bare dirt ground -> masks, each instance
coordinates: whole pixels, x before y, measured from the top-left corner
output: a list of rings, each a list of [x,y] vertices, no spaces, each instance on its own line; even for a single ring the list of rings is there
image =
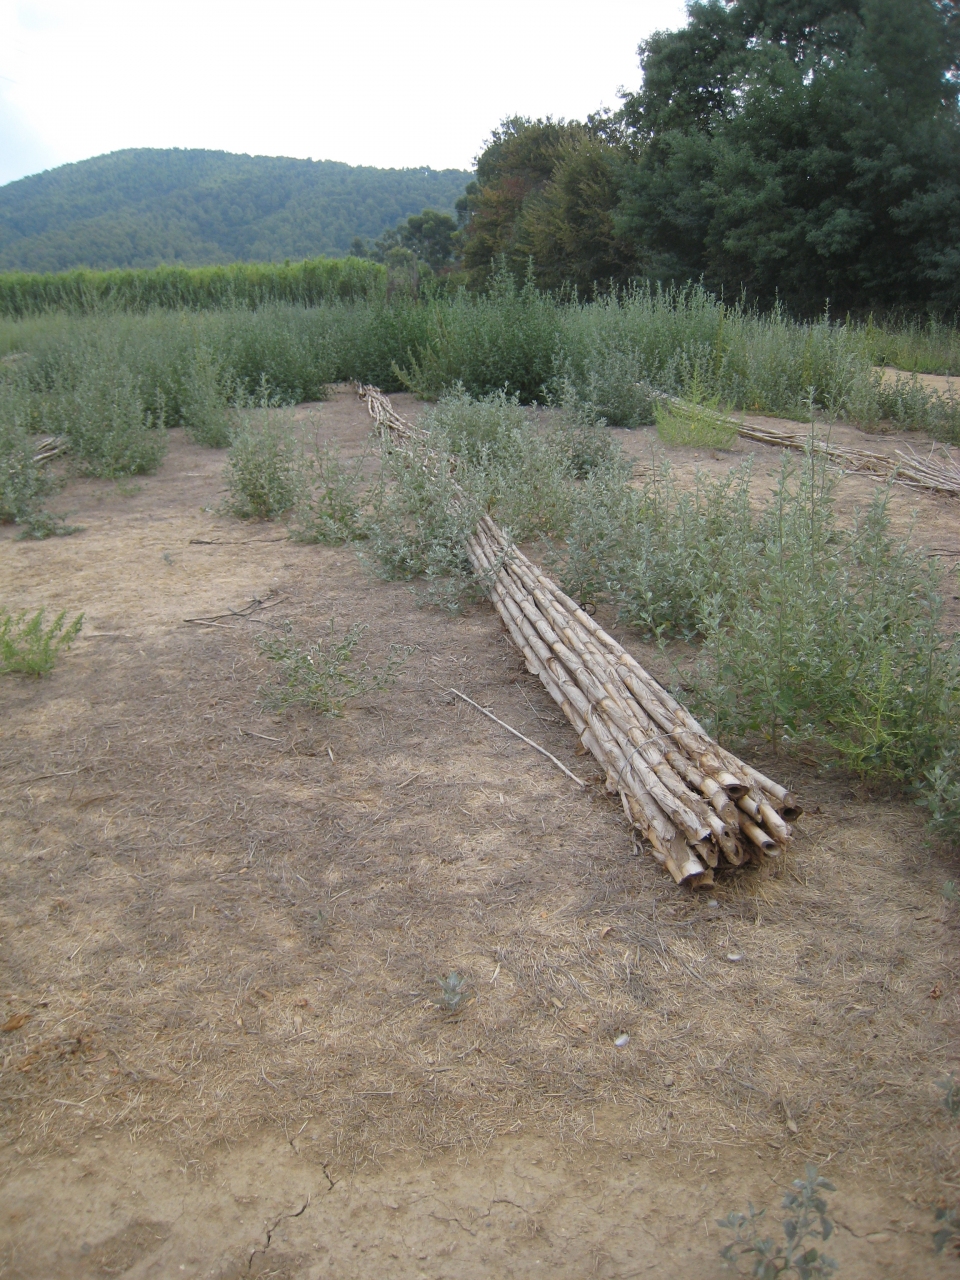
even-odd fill
[[[72,481],[60,504],[85,531],[68,539],[29,544],[0,530],[0,600],[9,607],[84,610],[82,639],[46,681],[3,680],[0,752],[0,1026],[0,1277],[307,1277],[722,1277],[716,1218],[752,1199],[777,1215],[782,1189],[813,1160],[837,1183],[835,1253],[847,1278],[953,1276],[957,1264],[932,1253],[932,1206],[957,1201],[959,1129],[940,1104],[936,1081],[956,1066],[960,1001],[956,906],[941,894],[957,863],[927,846],[916,808],[801,762],[763,761],[807,803],[793,851],[774,872],[730,876],[707,896],[680,890],[634,847],[620,812],[547,695],[526,673],[488,606],[454,617],[419,608],[407,587],[375,580],[351,550],[292,545],[277,526],[217,517],[223,458],[174,434],[162,471],[135,484]],[[284,618],[311,640],[329,622],[365,622],[372,660],[396,642],[416,647],[398,683],[331,720],[261,712],[257,690],[271,675],[255,638]],[[945,556],[960,556],[960,511],[951,500],[904,490],[892,498],[895,521]],[[351,453],[367,447],[370,419],[347,391],[287,413]],[[671,449],[679,472],[722,471],[747,452],[766,486],[780,470],[779,451],[739,441],[732,455]],[[536,754],[444,691],[457,687],[597,783],[585,794]],[[476,998],[454,1019],[429,1002],[436,974],[465,973]],[[870,499],[875,482],[855,475],[840,483],[846,511]],[[653,432],[616,433],[640,465],[656,446]],[[640,658],[665,677],[659,655],[619,630]],[[228,613],[261,600],[247,619]]]
[[[920,383],[929,390],[937,392],[947,397],[954,398],[960,393],[960,380],[956,376],[920,373],[907,375],[893,366],[884,366],[882,371],[885,381],[894,382],[899,378],[916,376]]]

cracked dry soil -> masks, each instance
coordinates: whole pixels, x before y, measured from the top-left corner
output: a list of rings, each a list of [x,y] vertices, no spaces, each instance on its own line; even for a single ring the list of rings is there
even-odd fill
[[[486,605],[454,618],[418,607],[406,587],[372,579],[351,550],[291,545],[278,528],[216,517],[223,458],[173,434],[162,471],[135,484],[71,481],[61,502],[85,533],[32,545],[0,530],[0,598],[10,607],[85,610],[83,637],[48,681],[0,683],[0,1026],[0,1277],[396,1278],[724,1276],[716,1218],[750,1200],[776,1214],[783,1189],[811,1159],[836,1181],[834,1253],[847,1280],[949,1276],[956,1264],[932,1254],[932,1206],[958,1196],[958,1129],[938,1103],[936,1080],[957,1064],[957,908],[940,894],[957,867],[929,849],[911,806],[800,764],[766,760],[808,803],[794,851],[781,867],[726,879],[709,899],[676,889],[647,857],[636,857],[620,811],[593,782],[586,795],[527,748],[443,691],[455,685],[593,781],[596,773],[538,683],[528,677]],[[396,642],[416,647],[398,684],[333,720],[261,714],[256,689],[270,676],[255,637],[284,617],[310,639],[331,619],[366,622],[372,660]],[[358,454],[369,444],[366,410],[346,392],[288,413],[305,428]],[[939,498],[895,494],[895,518],[929,546],[960,552],[956,507]],[[446,1019],[428,999],[435,975],[463,972],[475,997],[462,1016]],[[675,451],[679,474],[730,466],[730,458]],[[849,476],[840,495],[850,507],[869,498],[872,481]],[[779,470],[778,452],[751,445],[760,482]],[[651,433],[618,434],[639,461],[650,454]],[[663,656],[618,632],[661,676]],[[217,627],[182,621],[219,615]]]

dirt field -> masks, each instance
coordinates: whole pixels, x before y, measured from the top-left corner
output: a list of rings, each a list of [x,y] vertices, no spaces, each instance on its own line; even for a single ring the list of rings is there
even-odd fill
[[[217,517],[224,457],[173,434],[162,471],[135,483],[73,481],[58,504],[85,532],[36,544],[0,530],[0,603],[86,612],[81,639],[48,680],[0,682],[0,1021],[14,1028],[0,1035],[0,1278],[50,1277],[458,1277],[721,1277],[719,1217],[752,1201],[777,1213],[783,1188],[813,1160],[837,1183],[834,1252],[845,1280],[955,1276],[956,1263],[932,1254],[932,1207],[960,1196],[960,1126],[942,1108],[936,1082],[957,1065],[960,1018],[959,908],[941,893],[958,866],[927,846],[915,808],[802,763],[756,758],[806,802],[794,850],[775,872],[728,876],[709,895],[680,890],[642,853],[565,721],[522,664],[487,605],[455,617],[418,607],[408,587],[376,580],[350,550],[292,545],[279,527]],[[395,641],[415,648],[396,686],[350,706],[343,720],[262,713],[256,691],[271,675],[255,639],[285,618],[310,639],[331,620],[365,623],[373,660]],[[896,522],[937,553],[960,560],[960,508],[951,500],[904,490],[893,497]],[[353,453],[368,445],[369,417],[348,391],[286,413]],[[458,688],[596,782],[585,795],[549,763],[445,691]],[[430,1003],[436,974],[465,973],[476,999],[454,1019]],[[680,471],[728,469],[731,454],[671,450]],[[779,451],[739,441],[766,484],[779,472]],[[657,446],[652,431],[616,433],[641,466]],[[869,499],[874,481],[847,476],[840,489],[844,510]],[[614,628],[646,664],[667,677],[658,654]],[[882,435],[867,446],[892,450],[898,438]]]
[[[929,390],[938,392],[945,396],[955,398],[960,392],[960,379],[949,375],[929,374],[922,373],[915,375],[920,383]],[[914,375],[906,375],[896,368],[889,366],[884,366],[882,370],[884,380],[893,383],[899,378],[910,377]]]

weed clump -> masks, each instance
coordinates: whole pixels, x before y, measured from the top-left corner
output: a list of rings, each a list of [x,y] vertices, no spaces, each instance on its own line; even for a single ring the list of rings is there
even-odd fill
[[[434,1003],[445,1012],[453,1014],[459,1012],[472,998],[467,986],[466,979],[457,973],[453,972],[446,978],[438,977],[434,979],[440,988],[440,992],[432,998]]]
[[[34,448],[32,439],[14,418],[0,417],[0,523],[18,523],[30,532],[43,520],[43,500],[54,487],[42,465],[34,461]]]
[[[287,514],[291,538],[299,542],[336,545],[364,539],[367,535],[363,473],[364,457],[345,463],[337,448],[318,444],[309,450],[296,438],[288,424],[269,415],[266,402],[259,411],[251,411],[232,435],[225,471],[228,496],[223,508],[238,518],[273,519]]]
[[[762,737],[781,749],[807,745],[864,777],[881,778],[911,790],[929,810],[933,829],[948,838],[956,832],[960,807],[960,640],[944,630],[943,569],[891,532],[885,490],[849,525],[841,524],[835,510],[835,481],[822,457],[809,452],[799,464],[787,459],[774,496],[761,505],[752,501],[749,463],[716,480],[700,474],[692,490],[680,490],[664,463],[639,490],[608,432],[566,407],[546,426],[501,392],[477,401],[458,388],[422,418],[425,439],[388,452],[381,502],[371,518],[372,549],[385,576],[423,580],[428,599],[452,609],[488,586],[472,575],[465,545],[481,514],[488,512],[518,541],[541,540],[540,555],[570,595],[584,602],[613,604],[621,620],[659,639],[671,635],[695,644],[697,661],[685,674],[683,695],[723,741]]]
[[[225,476],[228,492],[225,508],[228,513],[242,519],[249,518],[271,519],[289,512],[304,499],[307,485],[307,468],[302,448],[282,422],[271,418],[264,407],[259,413],[250,414],[233,435],[226,462]]]
[[[291,536],[297,542],[336,545],[364,540],[368,534],[363,486],[364,457],[345,463],[336,447],[318,445],[304,460],[304,481],[291,524]]]
[[[304,647],[295,640],[291,622],[283,622],[280,635],[260,637],[260,651],[278,666],[276,682],[259,690],[264,706],[276,710],[294,706],[305,706],[321,715],[341,716],[347,701],[393,684],[412,649],[392,644],[389,658],[381,667],[373,669],[365,660],[355,661],[355,652],[368,627],[361,623],[355,624],[337,638],[332,619],[328,638]]]
[[[426,438],[386,450],[383,492],[371,518],[372,551],[383,576],[408,580],[419,577],[427,583],[427,600],[457,610],[464,600],[481,595],[485,585],[473,575],[465,547],[482,513],[491,514],[518,541],[561,536],[569,526],[578,482],[595,475],[616,476],[621,485],[630,473],[621,453],[602,426],[566,411],[548,425],[538,425],[515,398],[500,390],[477,401],[460,386],[446,395],[419,420]]]
[[[48,626],[44,626],[45,611],[41,609],[29,619],[25,610],[14,615],[4,610],[0,612],[0,673],[23,674],[39,677],[49,673],[53,668],[60,654],[70,648],[82,628],[83,614],[78,615],[70,624],[66,623],[66,611],[62,611]]]
[[[227,448],[231,442],[236,425],[237,411],[228,394],[228,373],[221,358],[209,346],[201,345],[196,351],[183,376],[179,399],[180,419],[188,436],[197,444],[212,448]]]
[[[891,532],[885,490],[849,525],[841,525],[834,506],[835,482],[824,461],[809,453],[799,465],[788,460],[772,499],[760,507],[752,501],[749,463],[718,480],[699,475],[692,490],[679,490],[666,463],[640,491],[593,476],[577,488],[562,546],[555,550],[555,572],[571,595],[616,605],[620,620],[659,638],[674,636],[697,644],[698,661],[683,676],[685,695],[722,741],[759,735],[780,748],[808,744],[864,776],[884,778],[912,789],[928,810],[935,833],[954,837],[960,817],[960,638],[948,636],[944,622],[943,569]]]
[[[743,525],[748,564],[735,595],[717,590],[702,597],[698,629],[705,639],[695,688],[700,705],[719,733],[739,737],[758,732],[774,743],[820,742],[860,775],[922,785],[939,768],[942,790],[927,793],[936,806],[958,782],[952,753],[960,725],[960,639],[946,636],[940,568],[890,532],[887,491],[882,491],[848,528],[837,522],[833,499],[835,482],[823,463],[808,455],[797,473],[787,464],[771,503],[756,520],[745,511]]]
[[[44,500],[59,487],[60,482],[51,476],[44,462],[37,460],[34,432],[36,424],[29,397],[21,377],[14,373],[0,378],[0,523],[15,523],[23,529],[18,537],[40,539],[54,535],[63,536],[77,531],[77,527],[67,525],[61,517],[54,515],[45,509]]]
[[[792,1273],[804,1280],[828,1276],[838,1270],[838,1263],[820,1252],[810,1241],[817,1240],[825,1243],[833,1233],[833,1223],[827,1216],[827,1204],[821,1192],[836,1190],[832,1183],[820,1176],[816,1167],[808,1164],[803,1178],[794,1180],[782,1203],[792,1214],[782,1222],[783,1242],[761,1236],[761,1222],[767,1211],[749,1204],[747,1212],[730,1212],[726,1218],[717,1220],[718,1227],[735,1232],[735,1238],[721,1250],[721,1258],[736,1265],[742,1258],[752,1263],[751,1275],[762,1280],[771,1280]]]

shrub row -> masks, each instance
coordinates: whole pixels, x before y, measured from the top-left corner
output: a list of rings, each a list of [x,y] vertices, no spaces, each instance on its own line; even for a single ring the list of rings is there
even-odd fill
[[[697,286],[672,290],[637,288],[585,304],[542,293],[503,272],[484,296],[461,292],[422,300],[403,298],[326,299],[314,307],[284,302],[209,310],[100,311],[82,316],[62,310],[0,323],[0,438],[5,470],[22,497],[4,504],[2,518],[23,519],[23,495],[37,489],[38,478],[18,460],[35,432],[66,436],[74,465],[90,474],[115,475],[149,471],[162,457],[164,427],[184,426],[199,443],[221,447],[229,441],[235,406],[254,403],[288,403],[321,398],[330,382],[362,381],[435,399],[455,384],[477,398],[502,390],[522,402],[567,400],[584,415],[627,428],[653,422],[658,390],[754,412],[801,418],[815,411],[868,424],[887,417],[902,425],[923,427],[943,440],[960,440],[960,410],[955,402],[928,392],[913,376],[885,384],[874,367],[866,328],[828,322],[796,323],[777,310],[766,315],[722,302]]]

